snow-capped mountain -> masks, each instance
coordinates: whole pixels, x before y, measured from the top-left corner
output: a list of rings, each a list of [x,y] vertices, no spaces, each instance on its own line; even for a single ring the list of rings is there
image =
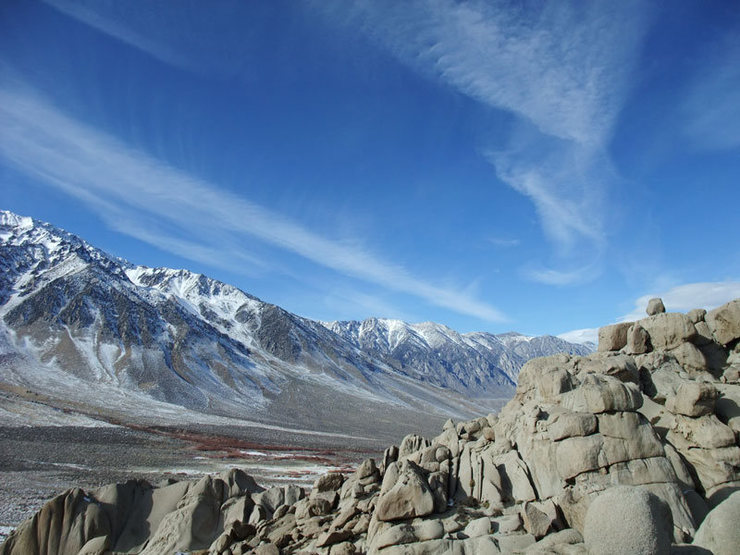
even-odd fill
[[[561,351],[580,352],[587,350],[555,338],[525,338],[512,333],[499,336],[483,333],[461,334],[435,323],[412,324],[380,319],[325,324],[300,317],[221,282],[184,270],[142,267],[107,255],[79,238],[48,224],[3,211],[0,215],[0,386],[35,396],[34,400],[108,418],[149,418],[171,420],[225,417],[282,423],[330,430],[363,426],[372,413],[374,426],[381,419],[409,422],[451,415],[465,415],[493,408],[512,393],[519,368],[529,357]]]
[[[513,332],[498,335],[482,332],[461,334],[443,325],[431,322],[412,324],[397,320],[370,318],[361,322],[351,321],[324,323],[325,326],[375,358],[381,360],[394,369],[411,377],[472,396],[484,395],[488,392],[513,386],[524,363],[531,358],[562,352],[582,355],[592,351],[588,346],[572,344],[552,336],[529,337]]]

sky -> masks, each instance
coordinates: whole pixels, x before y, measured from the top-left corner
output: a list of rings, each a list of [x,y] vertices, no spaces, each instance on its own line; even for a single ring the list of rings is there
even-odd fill
[[[367,0],[238,1],[6,0],[0,4],[0,207],[62,227],[104,250],[137,264],[191,269],[226,282],[305,317],[329,321],[381,317],[440,322],[457,330],[562,335],[571,339],[592,339],[597,326],[642,317],[648,298],[662,296],[669,311],[718,306],[740,294],[740,2],[545,1]]]

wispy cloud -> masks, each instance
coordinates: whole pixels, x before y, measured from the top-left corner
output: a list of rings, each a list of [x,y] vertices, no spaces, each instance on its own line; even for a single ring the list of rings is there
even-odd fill
[[[598,343],[598,328],[586,328],[571,331],[560,334],[557,337],[573,343],[578,343],[582,344],[589,343]]]
[[[635,2],[588,2],[552,2],[523,6],[507,2],[436,0],[414,0],[406,2],[378,1],[316,2],[317,6],[347,24],[357,25],[408,64],[445,81],[465,94],[489,105],[510,110],[529,120],[545,134],[579,142],[601,144],[610,131],[624,86],[622,73],[629,62],[640,34],[642,13]]]
[[[130,3],[114,3],[105,1],[67,0],[42,0],[47,4],[63,13],[80,21],[102,32],[128,44],[168,64],[184,68],[192,67],[192,63],[179,51],[163,39],[166,21],[162,20],[158,21],[154,16],[157,11],[156,2],[151,2],[143,9]],[[170,15],[176,17],[180,13],[179,9],[169,9]],[[132,16],[139,21],[140,25],[132,25]],[[177,28],[176,24],[170,20],[170,28]]]
[[[572,255],[585,242],[588,246],[588,261],[593,260],[602,250],[605,243],[604,222],[604,190],[607,177],[603,169],[608,166],[608,160],[574,142],[549,139],[532,133],[520,132],[507,149],[488,153],[488,157],[495,167],[499,178],[513,188],[532,200],[545,233],[552,239],[561,256]]]
[[[525,266],[522,270],[523,274],[533,281],[549,285],[566,286],[590,281],[599,273],[599,259],[589,264],[566,271],[558,270],[532,264]]]
[[[684,134],[696,148],[704,150],[717,150],[740,148],[740,104],[737,91],[740,90],[740,39],[737,34],[733,34],[710,46],[705,54],[705,63],[701,64],[701,69],[692,79],[681,108]]]
[[[605,247],[604,221],[606,213],[603,201],[610,174],[606,146],[629,86],[629,78],[648,20],[644,2],[549,2],[523,5],[507,2],[419,0],[406,2],[318,2],[316,6],[343,24],[358,26],[406,64],[491,107],[509,111],[520,117],[507,147],[487,154],[500,180],[532,199],[546,235],[556,247],[556,259],[568,263],[569,268],[530,274],[531,278],[550,283],[567,281],[561,277],[598,260]]]
[[[255,56],[255,38],[266,30],[255,25],[255,13],[259,14],[265,7],[256,3],[239,0],[220,0],[210,3],[203,9],[202,2],[161,0],[149,0],[145,2],[108,0],[42,0],[48,5],[62,13],[159,61],[184,70],[201,74],[231,78],[242,74]],[[280,29],[290,33],[290,17],[281,17],[279,21]]]
[[[131,149],[114,138],[70,118],[39,97],[9,89],[0,89],[0,154],[9,162],[25,172],[81,200],[101,212],[101,216],[121,231],[181,255],[203,261],[205,246],[220,251],[223,247],[223,237],[232,237],[234,242],[256,238],[268,244],[296,254],[337,272],[420,298],[431,304],[488,321],[504,321],[505,317],[499,310],[457,289],[438,286],[412,275],[400,265],[389,262],[352,242],[332,239],[317,234],[299,224],[263,207]],[[192,254],[181,238],[199,237],[198,247]],[[138,225],[145,216],[157,229],[143,229]],[[245,252],[244,257],[249,260],[254,257]]]
[[[596,268],[607,246],[604,224],[609,213],[603,199],[611,183],[606,147],[629,85],[630,72],[647,25],[649,6],[636,0],[580,2],[568,1],[521,5],[509,2],[438,0],[359,0],[355,1],[305,0],[316,12],[326,14],[332,22],[358,29],[410,67],[490,107],[509,111],[520,118],[507,145],[487,154],[499,180],[532,200],[545,235],[555,248],[549,260],[532,263],[553,271],[524,271],[524,275],[536,281],[566,283],[564,279],[552,280],[552,275],[573,275],[585,266]],[[92,1],[44,0],[57,9],[168,64],[197,71],[233,72],[223,61],[234,58],[208,39],[217,34],[221,43],[237,48],[246,39],[223,35],[234,26],[223,25],[224,15],[240,6],[230,2],[228,9],[215,10],[205,21],[194,21],[187,9],[174,8],[168,3],[151,3],[146,11],[129,4]],[[591,279],[600,272],[594,271],[569,282]]]
[[[660,297],[663,301],[667,311],[679,311],[684,312],[696,308],[712,309],[732,300],[740,297],[740,281],[723,281],[721,282],[708,282],[692,283],[675,286],[667,290],[654,292],[640,297],[635,301],[634,310],[620,318],[619,321],[632,321],[646,317],[646,310],[648,302],[651,298]]]
[[[384,299],[382,295],[369,294],[349,288],[343,287],[331,291],[324,299],[324,303],[335,319],[356,319],[357,314],[364,314],[367,318],[371,317],[399,319],[409,322],[419,321],[418,317],[413,314],[404,311],[400,311],[397,305]]]
[[[518,246],[522,243],[519,239],[515,238],[493,237],[488,237],[487,240],[488,242],[497,247],[504,248],[509,248]]]

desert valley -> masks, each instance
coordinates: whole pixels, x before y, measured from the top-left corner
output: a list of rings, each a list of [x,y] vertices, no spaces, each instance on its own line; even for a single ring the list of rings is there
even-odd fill
[[[0,2],[0,555],[737,555],[740,551],[740,246],[740,3],[736,0],[653,2],[646,0],[216,0],[4,0]]]

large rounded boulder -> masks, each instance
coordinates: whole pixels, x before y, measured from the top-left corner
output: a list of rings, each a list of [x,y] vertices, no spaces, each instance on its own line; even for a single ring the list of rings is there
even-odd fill
[[[716,555],[736,555],[740,550],[740,491],[736,491],[709,513],[697,531],[694,541],[694,545],[707,549]]]
[[[617,486],[608,489],[594,499],[588,509],[584,525],[583,537],[590,555],[666,555],[670,554],[673,525],[671,511],[665,502],[643,487],[625,486]]]

